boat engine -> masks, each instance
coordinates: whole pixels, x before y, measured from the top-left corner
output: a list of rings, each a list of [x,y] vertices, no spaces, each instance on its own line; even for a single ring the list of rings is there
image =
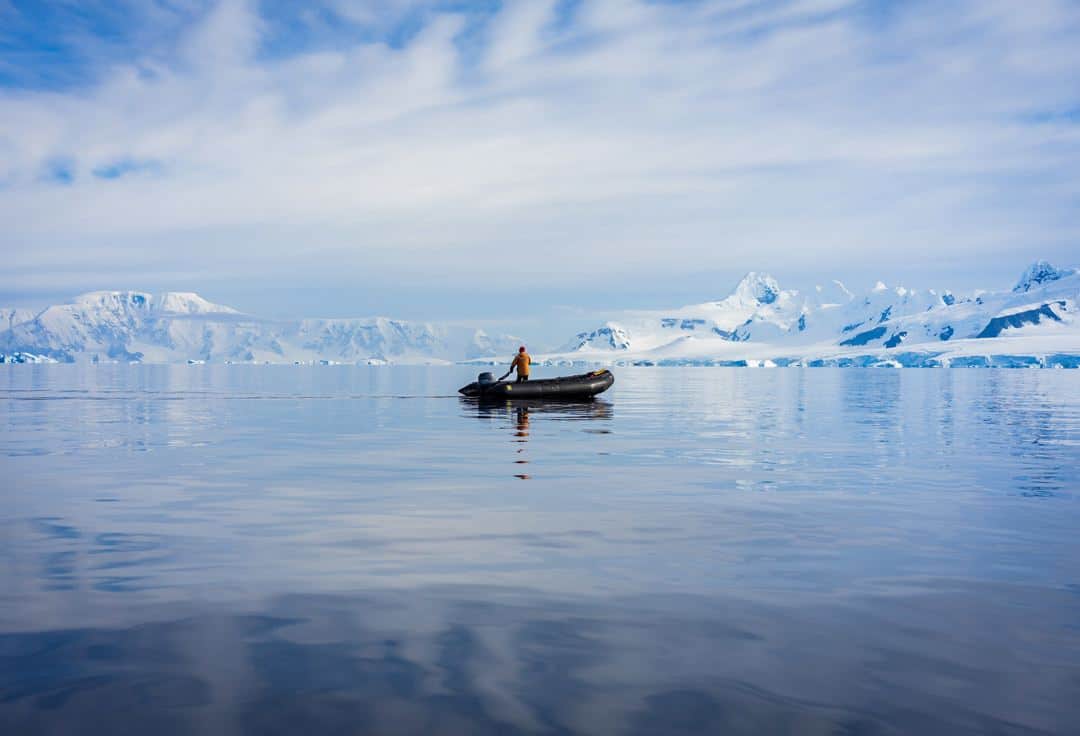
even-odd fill
[[[483,372],[478,375],[477,383],[484,387],[492,385],[496,382],[494,378],[493,373],[489,372]]]

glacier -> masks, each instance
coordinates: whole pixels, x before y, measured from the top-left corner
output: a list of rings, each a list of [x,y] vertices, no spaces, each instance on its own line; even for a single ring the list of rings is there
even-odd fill
[[[628,312],[608,318],[598,328],[580,333],[558,350],[537,358],[551,364],[775,366],[982,367],[1033,367],[1076,368],[1080,362],[1080,272],[1075,268],[1057,268],[1043,260],[1031,265],[1011,289],[959,295],[950,290],[891,288],[881,281],[859,296],[837,281],[803,290],[782,288],[771,275],[749,272],[724,299],[667,310]]]
[[[631,311],[607,316],[554,350],[533,352],[536,362],[549,365],[683,365],[726,366],[1025,367],[1076,368],[1080,363],[1080,271],[1039,261],[1030,266],[1011,289],[960,294],[951,290],[915,289],[878,283],[859,295],[837,280],[805,289],[784,288],[769,274],[749,272],[725,298],[667,310]],[[376,317],[275,320],[257,317],[187,292],[96,291],[42,310],[0,309],[0,363],[72,362],[209,363],[393,364],[502,363],[523,340],[510,335],[493,335],[474,327]]]
[[[182,292],[97,291],[82,295],[65,304],[51,306],[36,313],[19,310],[0,310],[0,362],[42,362],[235,363],[239,362],[348,364],[423,363],[450,363],[484,356],[511,355],[521,340],[509,335],[491,336],[481,329],[451,325],[413,322],[385,318],[270,320],[246,314],[230,307],[209,302],[195,293]]]

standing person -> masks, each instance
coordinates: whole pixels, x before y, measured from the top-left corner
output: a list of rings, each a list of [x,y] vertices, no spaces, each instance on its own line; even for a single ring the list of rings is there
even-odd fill
[[[525,346],[521,346],[518,353],[513,359],[511,363],[510,368],[499,380],[505,379],[510,373],[516,369],[517,373],[517,382],[523,382],[528,380],[530,372],[531,358],[526,351]]]

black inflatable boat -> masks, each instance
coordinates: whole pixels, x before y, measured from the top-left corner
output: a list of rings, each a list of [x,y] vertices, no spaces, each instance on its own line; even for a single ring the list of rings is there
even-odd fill
[[[590,398],[607,390],[614,382],[614,375],[608,370],[603,369],[584,374],[548,379],[542,379],[519,382],[495,381],[491,373],[481,373],[478,380],[459,389],[459,393],[466,396],[487,399],[575,399]]]

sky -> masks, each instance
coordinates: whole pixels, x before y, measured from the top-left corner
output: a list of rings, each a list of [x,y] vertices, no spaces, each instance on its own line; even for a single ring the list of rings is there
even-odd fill
[[[702,0],[694,2],[627,0],[318,0],[298,4],[287,0],[0,0],[0,302],[41,306],[93,289],[187,290],[264,316],[388,316],[507,324],[551,331],[618,309],[674,306],[722,298],[745,271],[768,271],[786,288],[838,277],[858,290],[882,280],[914,287],[1007,288],[1033,259],[1080,266],[1080,4],[1072,0]]]

